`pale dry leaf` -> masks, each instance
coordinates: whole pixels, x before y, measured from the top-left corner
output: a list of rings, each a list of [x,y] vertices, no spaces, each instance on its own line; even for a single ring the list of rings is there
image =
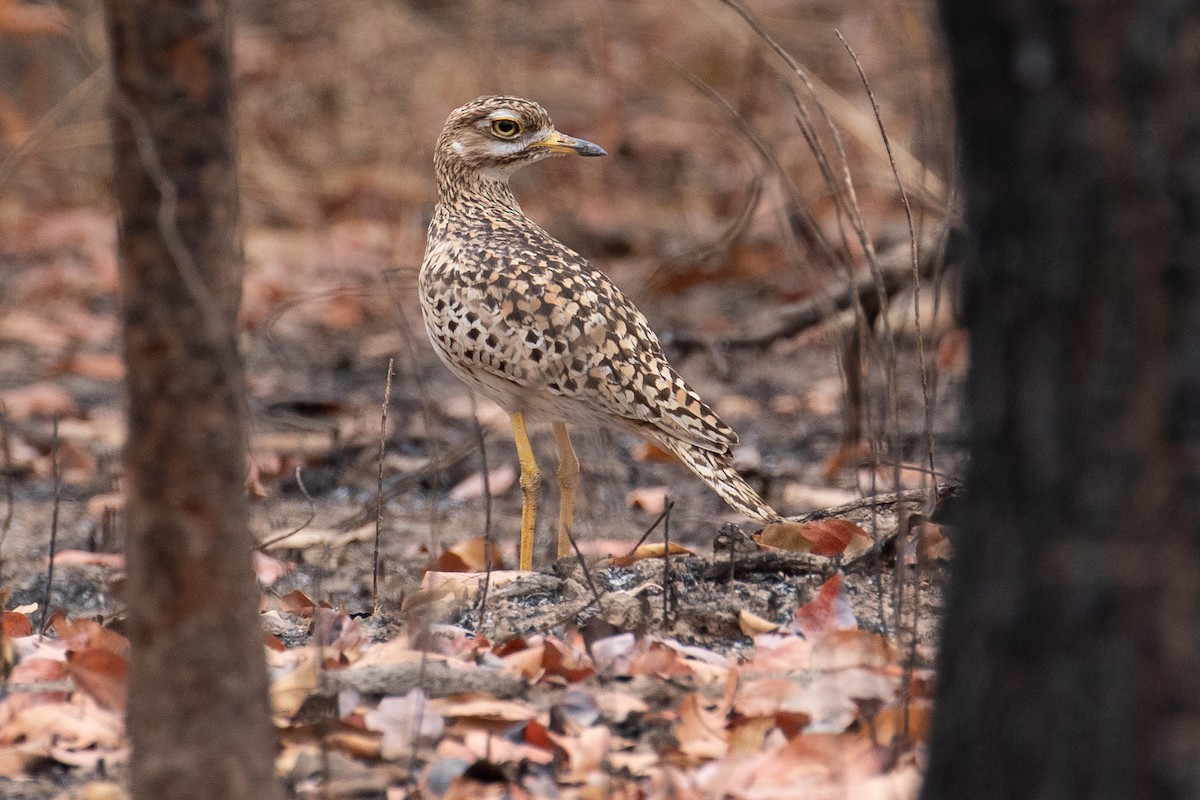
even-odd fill
[[[743,676],[766,675],[781,675],[804,672],[809,669],[812,649],[812,642],[799,636],[782,633],[757,634],[754,638],[754,653],[750,660],[742,665],[740,672]]]
[[[116,353],[104,353],[80,352],[74,354],[63,368],[64,371],[83,377],[101,381],[108,381],[115,382],[125,379],[125,363]]]
[[[381,737],[372,734],[349,730],[343,730],[334,732],[324,737],[324,744],[336,749],[353,758],[374,759],[383,757],[382,752]]]
[[[858,500],[860,495],[856,492],[835,487],[819,486],[793,482],[784,483],[780,492],[781,500],[780,506],[790,509],[794,513],[801,513],[834,507]]]
[[[670,542],[668,546],[661,542],[652,542],[639,545],[632,552],[610,558],[608,563],[614,566],[627,567],[640,560],[664,558],[664,554],[677,555],[694,555],[694,551],[675,542]]]
[[[483,730],[472,730],[465,735],[463,742],[470,753],[480,760],[485,759],[494,763],[519,763],[523,761],[544,765],[552,763],[554,759],[554,753],[549,750],[524,743],[512,742],[502,737],[494,736]]]
[[[830,416],[840,412],[843,393],[842,381],[840,377],[826,377],[809,384],[808,390],[805,396],[805,402],[810,413],[816,416]]]
[[[502,700],[494,697],[481,695],[466,695],[453,698],[442,698],[431,700],[429,704],[432,710],[443,717],[459,719],[473,719],[492,722],[522,722],[538,718],[539,712],[532,705],[516,700]]]
[[[592,657],[597,668],[602,671],[619,671],[627,670],[629,663],[634,655],[637,642],[636,636],[632,633],[622,633],[595,640],[592,644],[591,649]]]
[[[714,409],[721,418],[730,423],[759,417],[762,412],[761,404],[753,398],[744,395],[734,394],[726,394],[716,398],[714,402]]]
[[[317,689],[319,673],[317,666],[317,655],[315,649],[310,647],[291,652],[296,662],[291,669],[273,681],[269,693],[273,713],[285,723],[298,711],[304,702]]]
[[[669,493],[669,488],[664,486],[642,487],[636,488],[627,493],[626,500],[630,508],[641,510],[651,515],[661,514],[665,508]]]
[[[110,781],[91,781],[67,794],[54,799],[56,800],[129,800],[129,795],[121,785]]]
[[[275,530],[261,535],[260,540],[270,542],[266,550],[308,550],[325,549],[337,551],[352,543],[373,541],[375,533],[374,522],[349,531],[311,526],[303,528],[281,539],[282,535],[294,530],[294,526],[286,529]]]
[[[886,639],[879,634],[860,630],[830,630],[819,636],[814,641],[811,659],[812,668],[820,670],[835,670],[853,667],[868,667],[880,669],[895,661],[895,650]]]
[[[418,686],[402,697],[384,697],[377,707],[364,715],[364,723],[367,729],[381,733],[380,753],[383,758],[390,760],[398,758],[411,751],[414,743],[428,743],[440,737],[445,727],[443,717],[429,708],[429,700]]]
[[[90,516],[96,519],[102,518],[106,512],[118,512],[123,510],[125,506],[125,497],[122,492],[112,492],[96,495],[89,499],[87,505],[87,511]]]
[[[55,553],[54,562],[56,566],[99,566],[117,570],[123,569],[125,564],[124,553],[107,553],[68,549]]]
[[[604,718],[616,724],[624,723],[632,714],[644,714],[649,712],[649,707],[645,700],[630,692],[610,690],[598,692],[595,696],[595,702]]]
[[[739,688],[735,697],[732,708],[738,714],[745,717],[773,717],[782,707],[785,701],[793,697],[802,696],[806,688],[797,681],[784,678],[761,678],[744,682]]]
[[[679,723],[674,727],[673,732],[682,752],[691,757],[701,759],[715,759],[725,755],[728,750],[728,741],[724,716],[718,709],[710,706],[702,695],[694,693],[686,696],[681,703],[679,710]]]
[[[744,609],[739,610],[738,620],[739,628],[744,635],[752,637],[758,634],[765,633],[769,633],[779,629],[780,625],[750,612]]]
[[[77,407],[68,392],[58,384],[47,382],[38,382],[18,388],[0,392],[0,401],[3,405],[9,418],[17,422],[27,421],[33,418],[49,418],[53,416],[70,416],[78,413]]]
[[[510,421],[509,416],[502,407],[490,400],[482,397],[477,397],[473,406],[470,395],[463,394],[449,397],[442,401],[439,405],[441,412],[449,418],[462,421],[471,419],[473,411],[480,423],[485,429],[498,433],[510,433]]]
[[[26,344],[40,350],[52,353],[63,352],[71,342],[71,337],[65,332],[57,321],[43,314],[35,313],[26,309],[14,308],[7,309],[0,319],[0,341],[16,342]]]
[[[475,472],[451,488],[448,494],[449,499],[456,502],[465,502],[485,497],[488,490],[493,497],[499,497],[504,495],[512,488],[516,481],[516,471],[512,464],[504,464],[488,472],[488,480],[485,485],[482,472]]]
[[[270,586],[293,570],[293,566],[258,551],[253,551],[253,567],[257,581],[264,586]]]
[[[845,800],[916,800],[920,792],[922,777],[918,768],[912,765],[906,765],[882,774],[868,776],[860,780],[848,782],[845,793]]]

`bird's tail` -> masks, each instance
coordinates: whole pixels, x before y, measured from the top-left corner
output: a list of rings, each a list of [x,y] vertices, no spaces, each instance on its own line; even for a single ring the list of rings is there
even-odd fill
[[[655,437],[658,443],[676,456],[694,473],[699,477],[729,505],[745,515],[762,522],[773,522],[781,520],[781,516],[769,506],[729,463],[730,454],[715,452],[677,439],[665,437],[661,439]]]

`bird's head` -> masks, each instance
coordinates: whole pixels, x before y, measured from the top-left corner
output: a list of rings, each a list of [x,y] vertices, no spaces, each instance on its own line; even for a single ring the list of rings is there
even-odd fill
[[[607,152],[598,145],[557,132],[545,108],[535,102],[514,97],[484,96],[464,105],[451,113],[437,142],[435,160],[439,175],[458,173],[475,174],[504,181],[518,168],[553,155],[572,154],[583,156],[604,156]]]

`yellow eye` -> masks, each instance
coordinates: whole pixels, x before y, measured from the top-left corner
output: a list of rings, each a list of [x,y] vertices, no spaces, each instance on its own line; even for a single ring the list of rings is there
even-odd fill
[[[521,132],[521,126],[516,120],[509,118],[499,118],[492,121],[491,126],[492,132],[497,136],[503,139],[512,139],[517,137]]]

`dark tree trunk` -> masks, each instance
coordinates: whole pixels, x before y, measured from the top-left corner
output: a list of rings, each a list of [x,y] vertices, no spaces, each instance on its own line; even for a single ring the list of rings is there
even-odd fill
[[[244,480],[243,375],[235,335],[241,280],[227,8],[224,2],[108,0],[108,10],[116,79],[112,112],[130,414],[125,466],[128,519],[128,570],[129,632],[133,647],[128,722],[133,749],[132,789],[141,800],[278,798],[263,646],[257,615]]]
[[[954,72],[968,219],[977,250],[966,279],[972,365],[968,391],[972,454],[966,521],[957,550],[944,630],[926,799],[1200,797],[1200,10],[1194,2],[943,1],[942,11]]]

